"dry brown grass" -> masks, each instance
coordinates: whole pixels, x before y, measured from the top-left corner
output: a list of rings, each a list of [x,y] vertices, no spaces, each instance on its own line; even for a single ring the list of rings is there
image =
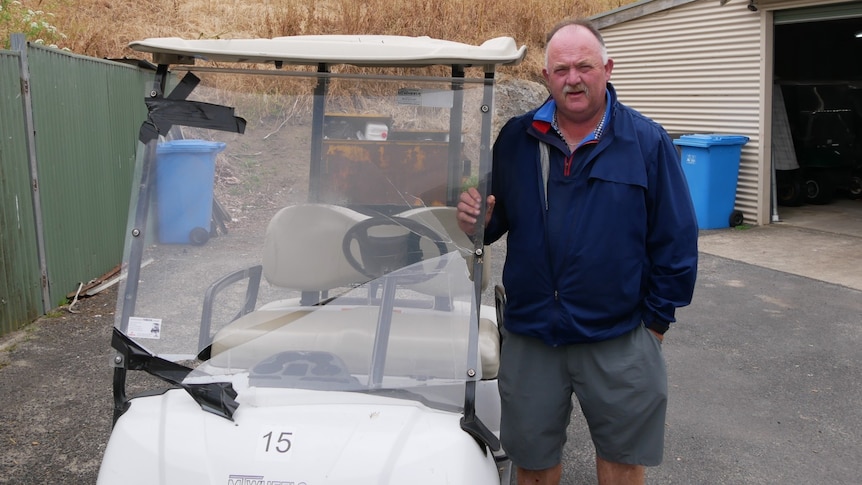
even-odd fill
[[[1,0],[13,17],[5,20],[0,11],[0,39],[6,41],[10,33],[27,29],[14,17],[27,9],[43,13],[41,17],[66,37],[43,35],[47,43],[53,43],[77,53],[98,57],[142,57],[125,46],[131,41],[150,37],[219,38],[268,37],[303,34],[354,34],[361,33],[417,36],[422,35],[475,44],[496,36],[513,36],[517,42],[528,46],[528,58],[521,66],[508,68],[506,72],[517,77],[534,78],[540,73],[545,32],[559,20],[568,17],[587,16],[631,3],[631,0],[571,0],[559,2],[535,0],[439,0],[424,2],[413,0],[20,0]],[[40,34],[48,34],[42,26],[28,33],[28,40],[36,40]]]

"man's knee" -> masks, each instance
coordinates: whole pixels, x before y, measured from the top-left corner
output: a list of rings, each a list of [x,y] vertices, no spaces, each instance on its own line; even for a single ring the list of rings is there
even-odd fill
[[[528,470],[517,466],[517,481],[518,485],[556,485],[560,483],[562,470],[562,464],[557,464],[556,466],[541,470]]]
[[[641,465],[636,465],[612,462],[601,458],[597,454],[596,459],[596,466],[598,485],[643,485],[645,482],[645,467]]]

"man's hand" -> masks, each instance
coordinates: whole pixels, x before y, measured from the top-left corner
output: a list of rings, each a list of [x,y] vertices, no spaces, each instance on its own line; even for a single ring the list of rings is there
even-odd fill
[[[474,235],[476,230],[475,226],[480,214],[481,206],[481,195],[476,188],[472,187],[461,194],[459,202],[457,206],[457,221],[460,229],[470,236]],[[495,196],[489,195],[487,199],[487,211],[485,217],[485,224],[487,224],[491,216],[495,202]]]
[[[651,332],[652,332],[655,337],[661,342],[663,342],[664,335],[657,332],[651,329],[647,329]]]

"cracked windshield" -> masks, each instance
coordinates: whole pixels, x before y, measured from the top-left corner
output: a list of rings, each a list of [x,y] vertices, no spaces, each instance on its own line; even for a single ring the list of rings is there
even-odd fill
[[[147,188],[132,203],[126,246],[125,279],[120,290],[116,327],[150,353],[197,369],[188,379],[248,373],[248,386],[351,390],[443,385],[481,376],[481,368],[470,375],[468,343],[471,322],[477,318],[475,270],[483,268],[473,244],[457,226],[454,206],[461,191],[480,182],[481,119],[493,110],[483,104],[483,83],[478,80],[448,78],[376,78],[367,75],[249,76],[196,71],[200,81],[187,99],[199,104],[174,110],[170,131],[140,147],[138,175]],[[182,124],[212,127],[230,125],[242,133],[188,126]]]

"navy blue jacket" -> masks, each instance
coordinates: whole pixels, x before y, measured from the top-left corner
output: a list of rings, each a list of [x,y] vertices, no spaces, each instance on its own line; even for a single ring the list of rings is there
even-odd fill
[[[508,331],[540,338],[551,346],[600,341],[620,336],[643,323],[660,327],[674,321],[675,308],[690,304],[696,276],[697,258],[697,222],[677,150],[662,126],[617,101],[613,87],[608,83],[608,108],[602,133],[597,138],[589,137],[572,154],[550,125],[554,102],[549,99],[543,107],[507,121],[494,144],[491,194],[496,196],[496,206],[485,232],[485,244],[492,243],[507,233],[507,251],[502,280],[506,291],[505,327]],[[550,168],[546,205],[538,139],[549,144]]]

